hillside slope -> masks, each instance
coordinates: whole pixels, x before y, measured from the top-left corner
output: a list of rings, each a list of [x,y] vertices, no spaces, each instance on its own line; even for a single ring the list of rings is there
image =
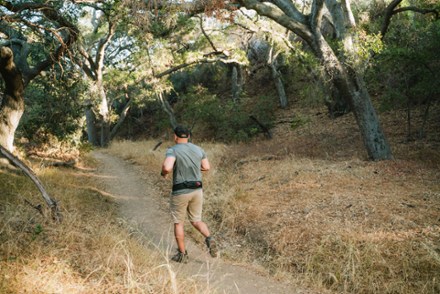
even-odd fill
[[[223,258],[235,261],[250,262],[279,279],[310,287],[342,293],[438,293],[440,282],[436,277],[440,269],[440,198],[439,109],[438,104],[432,112],[426,128],[427,134],[425,139],[407,140],[406,119],[405,112],[381,113],[380,117],[395,157],[394,161],[368,162],[353,116],[349,114],[335,120],[329,118],[324,108],[308,108],[279,110],[272,139],[258,138],[249,143],[227,145],[197,141],[208,153],[213,169],[206,177],[206,217],[223,245]],[[153,142],[121,142],[112,145],[112,152],[141,164],[146,171],[156,174],[165,149],[171,142],[165,142],[157,151],[152,151]],[[156,182],[164,196],[168,195],[169,185]],[[422,114],[413,113],[414,130]]]
[[[220,229],[231,246],[238,244],[244,247],[249,259],[256,259],[274,274],[304,281],[336,292],[361,293],[435,293],[439,291],[440,285],[436,275],[440,270],[440,132],[440,117],[437,105],[427,125],[427,138],[407,141],[406,118],[405,112],[381,113],[381,119],[394,153],[395,161],[369,162],[353,117],[349,115],[334,120],[325,115],[325,109],[302,109],[298,111],[281,111],[274,132],[274,140],[255,140],[252,144],[232,146],[220,165],[232,176],[226,176],[227,182],[233,191],[223,207],[227,212],[212,207],[210,212],[215,220],[221,224]],[[421,111],[418,117],[414,115],[413,122],[420,122]],[[222,197],[214,192],[211,197]],[[294,119],[294,123],[283,123]]]

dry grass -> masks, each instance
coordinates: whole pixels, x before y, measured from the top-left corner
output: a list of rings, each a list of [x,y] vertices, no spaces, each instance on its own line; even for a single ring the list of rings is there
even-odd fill
[[[260,270],[269,272],[277,278],[336,293],[440,293],[440,164],[438,115],[429,125],[429,136],[426,140],[406,141],[404,128],[404,114],[395,114],[381,116],[396,159],[392,161],[368,162],[351,115],[334,121],[324,115],[325,110],[301,110],[301,123],[294,129],[288,124],[280,124],[274,131],[275,138],[269,141],[257,140],[251,144],[225,145],[197,141],[207,152],[213,168],[204,178],[206,189],[205,218],[221,243],[222,257],[231,259],[235,262],[250,263]],[[148,243],[138,231],[117,219],[114,204],[100,189],[91,173],[59,169],[43,169],[38,172],[51,194],[61,201],[65,220],[61,225],[53,224],[24,202],[25,198],[34,203],[42,202],[31,183],[23,177],[4,172],[0,172],[0,293],[36,292],[41,293],[174,293],[179,289],[180,293],[207,292],[190,281],[177,281],[165,258]],[[159,173],[165,150],[173,142],[165,142],[154,152],[155,141],[133,142],[123,141],[112,144],[108,151],[144,168],[160,188],[165,203],[171,184],[160,179]]]
[[[197,141],[207,152],[214,169],[205,177],[206,195],[205,217],[221,242],[223,257],[239,262],[250,262],[260,269],[269,271],[276,277],[318,289],[324,289],[339,293],[440,293],[440,156],[435,132],[431,132],[431,138],[420,141],[406,141],[403,133],[396,125],[396,117],[382,117],[396,159],[392,161],[368,162],[352,117],[348,116],[334,121],[314,110],[302,115],[303,126],[293,129],[284,124],[277,127],[274,140],[227,146]],[[157,177],[167,144],[163,144],[157,151],[151,151],[155,142],[123,142],[112,145],[112,152],[134,160]],[[164,195],[168,195],[170,185],[159,182]]]
[[[28,179],[23,176],[0,170],[0,293],[204,293],[205,289],[203,285],[197,285],[191,280],[177,280],[167,258],[157,249],[134,227],[130,226],[117,218],[116,206],[97,184],[92,172],[61,169],[39,169],[34,167],[49,193],[61,203],[64,220],[61,224],[56,224],[40,214],[25,201],[35,204],[43,202],[37,190]]]

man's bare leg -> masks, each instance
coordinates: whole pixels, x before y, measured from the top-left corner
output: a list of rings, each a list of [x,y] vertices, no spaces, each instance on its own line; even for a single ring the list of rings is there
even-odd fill
[[[210,234],[209,230],[207,226],[204,222],[200,221],[196,221],[198,222],[191,222],[191,223],[205,238],[210,236]]]
[[[213,257],[217,257],[217,250],[218,252],[216,241],[211,237],[210,232],[207,226],[204,222],[200,221],[196,222],[191,222],[191,223],[205,238],[205,242],[209,250],[210,255]]]
[[[186,252],[184,238],[184,224],[182,223],[175,223],[174,226],[174,232],[177,245],[180,252],[184,253]]]

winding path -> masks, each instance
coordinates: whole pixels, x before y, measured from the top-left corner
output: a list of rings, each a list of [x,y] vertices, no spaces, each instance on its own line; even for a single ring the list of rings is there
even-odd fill
[[[170,217],[159,206],[158,192],[149,178],[140,168],[121,159],[100,151],[95,151],[92,156],[99,162],[98,173],[103,182],[106,192],[112,195],[119,204],[121,217],[127,221],[135,224],[147,238],[167,256],[173,255],[175,248]],[[186,242],[190,258],[188,264],[171,263],[175,274],[208,283],[210,289],[217,293],[241,293],[245,294],[284,293],[313,293],[309,290],[297,289],[292,286],[283,284],[268,277],[258,274],[249,267],[234,264],[219,258],[211,258],[204,247],[197,245],[187,236]]]

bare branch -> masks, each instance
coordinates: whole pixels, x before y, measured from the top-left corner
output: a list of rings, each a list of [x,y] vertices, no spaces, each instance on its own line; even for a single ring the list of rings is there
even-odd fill
[[[107,35],[99,41],[95,62],[96,64],[98,69],[102,69],[103,67],[105,54],[105,50],[107,47],[110,41],[114,35],[115,34],[116,24],[109,21],[109,27]]]
[[[128,97],[129,100],[128,101],[122,110],[119,118],[117,123],[116,124],[112,129],[110,133],[110,139],[113,139],[116,135],[126,118],[131,106],[133,99],[131,99]],[[128,92],[127,91],[126,96],[128,96]]]
[[[297,20],[297,21],[301,23],[306,24],[307,21],[305,15],[302,14],[296,7],[293,3],[292,1],[282,0],[273,0],[269,2],[271,2],[279,8],[288,16]]]
[[[438,11],[434,9],[424,9],[412,6],[407,6],[409,7],[403,7],[395,10],[394,9],[393,14],[401,13],[399,12],[411,11],[423,14],[434,14],[436,19],[439,19],[439,11]]]
[[[87,76],[91,78],[92,80],[96,80],[97,77],[96,77],[95,73],[97,65],[95,63],[93,59],[88,53],[82,46],[78,46],[78,52],[85,58],[89,65],[88,67],[84,62],[80,60],[76,60],[75,62],[83,69]]]
[[[385,10],[385,14],[384,19],[381,30],[381,34],[382,38],[383,39],[389,27],[391,18],[392,18],[394,9],[403,1],[401,0],[394,0],[389,4]]]
[[[197,16],[200,20],[200,27],[203,34],[208,41],[215,52],[218,52],[217,48],[215,46],[210,38],[207,34],[205,30],[204,31],[203,22],[203,17],[201,16]]]

